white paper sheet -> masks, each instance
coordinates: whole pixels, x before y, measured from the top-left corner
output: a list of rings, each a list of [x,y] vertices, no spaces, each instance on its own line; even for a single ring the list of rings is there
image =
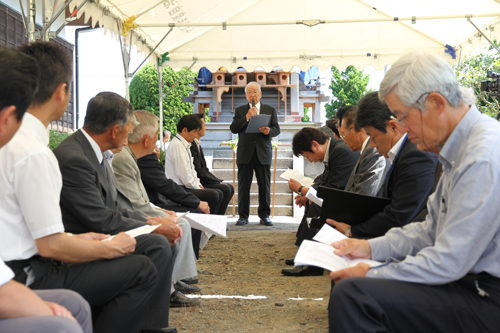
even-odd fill
[[[184,216],[184,217],[190,224],[192,228],[198,229],[207,233],[208,234],[215,234],[227,238],[226,234],[227,224],[227,216],[205,214],[195,213],[190,213]]]
[[[304,240],[299,248],[294,260],[295,265],[304,265],[321,267],[330,271],[336,271],[357,265],[359,263],[365,263],[372,267],[382,265],[382,263],[367,259],[353,259],[353,260],[333,254],[334,248],[329,245],[307,240]]]
[[[323,226],[313,238],[313,240],[315,240],[321,243],[329,245],[333,243],[347,238],[346,236],[327,224],[324,224]]]
[[[282,178],[288,180],[292,179],[296,180],[300,182],[302,186],[309,187],[313,184],[314,180],[312,178],[306,177],[300,172],[297,170],[287,169],[284,173],[279,176]]]
[[[156,224],[154,225],[147,225],[136,228],[125,232],[135,238],[136,237],[141,235],[148,234],[152,232],[160,226],[160,224]],[[109,238],[102,240],[103,241],[108,241],[115,237],[117,235],[114,235]]]
[[[323,201],[323,199],[317,197],[317,190],[312,187],[310,187],[308,191],[305,196],[305,197],[313,202],[319,206],[322,207]]]

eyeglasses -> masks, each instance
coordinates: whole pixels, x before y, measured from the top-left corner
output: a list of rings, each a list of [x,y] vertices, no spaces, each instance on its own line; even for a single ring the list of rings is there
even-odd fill
[[[349,130],[344,133],[344,135],[341,135],[340,138],[345,141],[345,137],[348,132],[352,130],[353,126],[351,126]]]
[[[427,92],[423,94],[409,107],[409,108],[403,115],[400,119],[399,117],[399,119],[392,115],[389,118],[397,122],[402,125],[406,125],[404,124],[404,120],[407,115],[411,109],[415,107],[419,100],[426,95],[433,93],[431,92]]]

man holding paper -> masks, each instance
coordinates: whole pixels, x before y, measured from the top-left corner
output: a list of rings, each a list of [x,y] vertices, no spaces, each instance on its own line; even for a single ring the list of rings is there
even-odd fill
[[[494,119],[480,113],[475,106],[466,103],[453,71],[445,60],[435,55],[418,53],[405,55],[393,64],[381,84],[379,98],[386,102],[397,118],[408,130],[408,138],[422,149],[439,153],[444,172],[434,193],[430,197],[427,204],[429,212],[424,222],[411,223],[402,228],[394,228],[381,237],[368,240],[347,239],[333,244],[336,254],[353,258],[369,258],[386,262],[382,267],[371,268],[363,264],[331,273],[331,278],[337,282],[331,293],[329,309],[330,332],[497,332],[500,325],[500,230],[500,206],[495,194],[500,185],[500,125]]]
[[[342,140],[338,140],[334,138],[330,138],[320,130],[314,128],[306,127],[295,134],[292,143],[293,152],[295,156],[303,156],[310,162],[323,162],[325,165],[325,171],[319,179],[309,187],[303,185],[294,179],[289,179],[289,185],[290,189],[299,194],[295,199],[297,204],[306,206],[306,211],[297,232],[297,238],[296,245],[300,245],[304,239],[311,239],[316,234],[317,229],[308,228],[307,217],[318,217],[321,211],[321,207],[317,203],[313,202],[309,204],[309,199],[305,197],[311,187],[314,191],[319,186],[323,186],[343,190],[348,180],[356,162],[355,155]],[[282,270],[282,274],[293,276],[322,275],[324,269],[311,266],[296,266],[292,268],[286,268]]]
[[[260,224],[271,226],[273,225],[269,217],[270,213],[270,167],[272,160],[272,138],[280,134],[280,128],[278,122],[276,110],[271,106],[260,103],[262,95],[261,88],[259,84],[255,82],[249,82],[245,89],[245,95],[249,103],[235,109],[235,114],[230,129],[232,133],[239,135],[237,154],[238,174],[238,208],[239,218],[236,224],[241,225],[248,224],[248,219],[250,212],[250,191],[254,170],[256,177],[259,190],[259,203],[258,214],[260,218]],[[259,114],[264,114],[271,115],[270,126],[258,128],[261,133],[245,133],[251,117]]]

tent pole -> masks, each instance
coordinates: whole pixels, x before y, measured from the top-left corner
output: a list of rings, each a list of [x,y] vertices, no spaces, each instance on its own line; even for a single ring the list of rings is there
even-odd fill
[[[482,32],[471,20],[469,16],[467,19],[469,23],[471,23],[478,32],[488,41],[493,48],[495,48],[500,54],[500,49]]]
[[[192,64],[173,85],[169,90],[163,97],[166,98],[171,91],[176,87],[177,83],[179,83],[182,78],[187,74],[197,61],[195,60]]]
[[[36,1],[34,0],[28,0],[28,22],[29,30],[27,30],[27,35],[29,43],[30,44],[34,42],[35,42],[36,36],[35,38],[36,33],[35,28],[36,5]]]
[[[24,9],[22,4],[22,0],[19,0],[19,2],[21,13],[22,18],[25,31],[26,31],[26,34],[28,31],[28,25],[27,20],[25,16]]]
[[[158,65],[158,74],[159,94],[159,110],[160,126],[159,124],[160,142],[161,148],[162,150],[164,146],[163,143],[163,78],[162,71],[163,67],[161,66],[160,65],[158,60],[159,67]]]

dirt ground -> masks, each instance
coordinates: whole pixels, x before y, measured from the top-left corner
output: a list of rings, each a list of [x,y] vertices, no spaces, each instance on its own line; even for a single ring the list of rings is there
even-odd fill
[[[204,250],[200,252],[198,267],[199,286],[201,290],[200,295],[247,296],[265,296],[265,299],[202,299],[201,305],[195,308],[171,308],[170,313],[170,325],[176,326],[179,332],[328,332],[327,308],[330,290],[330,280],[326,271],[323,276],[311,277],[289,277],[281,275],[281,268],[288,267],[284,263],[285,258],[293,258],[298,247],[294,246],[296,225],[269,227],[253,224],[242,226],[229,225],[228,238],[217,237],[208,243]],[[304,300],[293,300],[289,298],[301,298]]]

